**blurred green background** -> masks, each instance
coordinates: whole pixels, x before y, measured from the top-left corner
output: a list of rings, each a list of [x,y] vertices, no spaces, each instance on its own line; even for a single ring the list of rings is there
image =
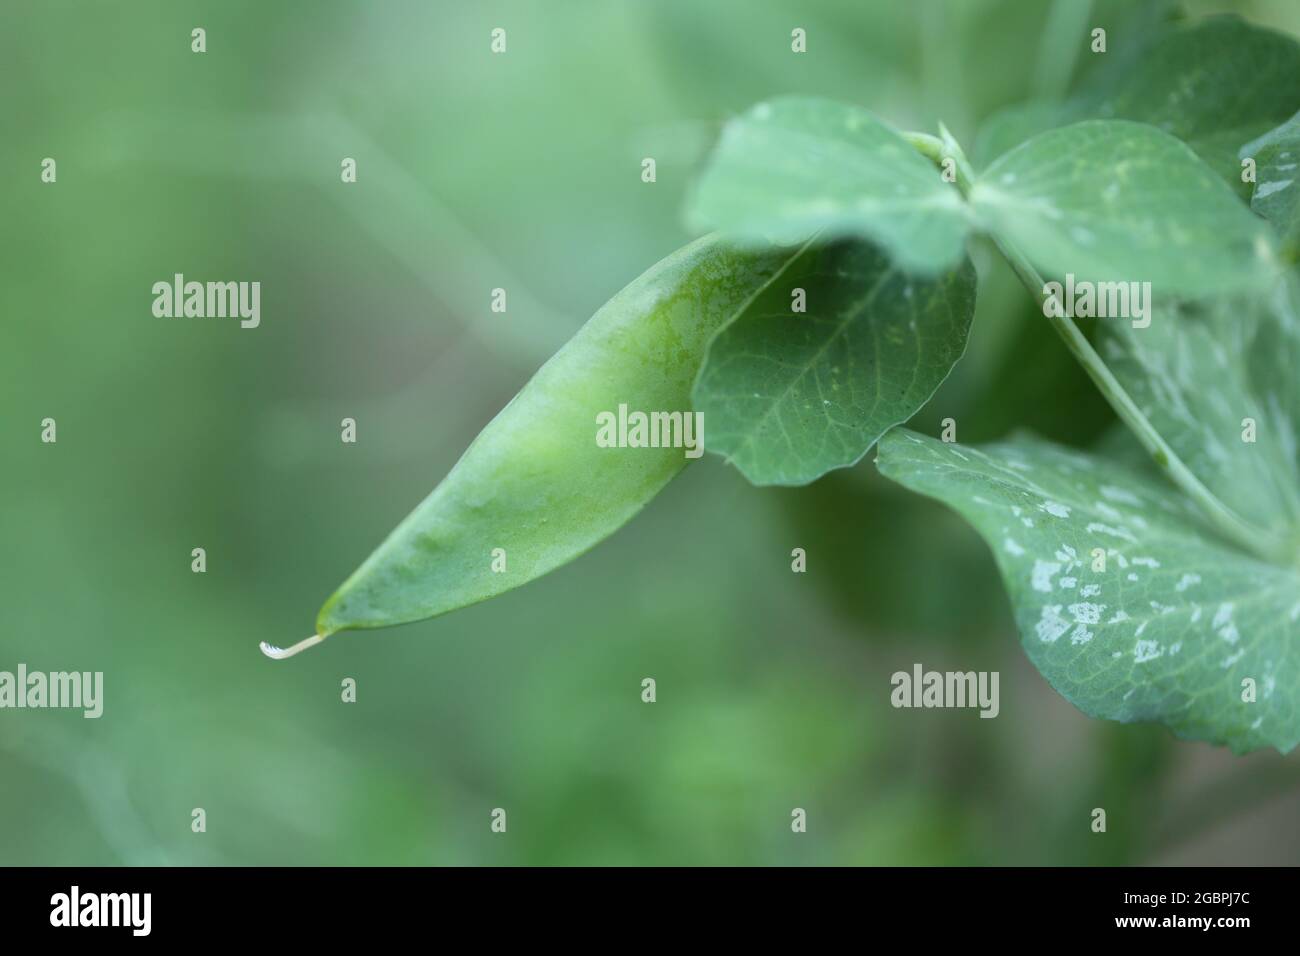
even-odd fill
[[[1034,0],[772,0],[566,0],[562,2],[8,2],[0,10],[3,322],[0,347],[1,668],[105,671],[105,713],[0,710],[0,864],[862,864],[1293,863],[1300,860],[1298,760],[1178,742],[1161,728],[1091,722],[1051,690],[1023,657],[992,562],[975,533],[941,507],[880,480],[869,461],[803,489],[753,489],[715,457],[691,468],[624,531],[569,567],[494,601],[414,626],[342,635],[288,664],[263,659],[258,641],[287,644],[309,634],[319,603],[438,481],[489,418],[607,297],[684,241],[682,201],[723,120],[763,97],[798,91],[855,100],[901,127],[932,130],[941,118],[969,148],[982,117],[1045,90],[1071,55],[1048,24],[1053,4]],[[915,425],[956,417],[962,441],[982,441],[1022,426],[1075,445],[1096,441],[1112,419],[1010,277],[975,249],[985,280],[969,355]],[[918,661],[928,668],[1001,671],[1001,715],[891,709],[889,675]],[[260,280],[262,327],[242,331],[235,320],[153,318],[151,285],[178,272],[198,280]],[[1087,22],[1107,26],[1115,55],[1178,5],[1098,1]],[[1190,15],[1226,9],[1295,33],[1300,6],[1279,3],[1191,3]],[[494,286],[509,290],[508,314],[488,310]],[[507,29],[507,55],[489,53],[489,31]],[[358,444],[340,443],[341,418],[358,420]],[[58,184],[39,182],[42,158],[58,160]],[[207,548],[207,574],[190,573],[191,548]],[[808,573],[790,573],[791,548],[808,550]],[[58,420],[58,444],[39,443],[44,417]],[[507,808],[508,833],[489,832],[492,808]],[[358,183],[340,183],[341,158],[357,159]],[[807,29],[808,54],[789,52],[793,27]],[[1107,809],[1108,833],[1090,832],[1091,808]],[[807,809],[808,833],[791,833],[791,808]],[[207,29],[207,53],[190,52],[190,29]],[[658,680],[658,703],[640,702],[644,676]],[[657,158],[658,182],[640,182],[644,156]],[[356,704],[339,700],[343,677],[358,681]],[[206,809],[207,833],[190,832],[193,807]]]

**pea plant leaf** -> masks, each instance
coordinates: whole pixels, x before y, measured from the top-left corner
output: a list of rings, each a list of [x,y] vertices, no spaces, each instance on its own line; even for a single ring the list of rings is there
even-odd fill
[[[1269,291],[1197,301],[1165,300],[1156,304],[1145,327],[1121,319],[1098,322],[1099,351],[1112,371],[1145,416],[1185,464],[1216,497],[1258,528],[1300,528],[1300,423],[1300,326],[1293,304],[1297,299],[1293,282],[1281,277]]]
[[[714,155],[698,182],[687,216],[697,227],[717,229],[736,241],[796,244],[819,232],[824,238],[861,237],[880,243],[905,271],[931,275],[955,266],[963,254],[969,214],[955,188],[895,130],[855,105],[798,96],[760,103],[725,127]]]
[[[1100,98],[1100,90],[1129,75],[1137,59],[1166,37],[1180,13],[1180,0],[1150,0],[1136,5],[1125,0],[1095,0],[1091,2],[1053,4],[1050,22],[1061,32],[1044,32],[1040,39],[1038,75],[1059,77],[1056,84],[1035,83],[1030,89],[1036,98],[1001,108],[980,122],[971,156],[981,167],[1038,133],[1087,118],[1102,118],[1089,111]],[[1072,63],[1065,85],[1074,78],[1073,93],[1060,88],[1059,73]],[[1098,28],[1104,31],[1106,48],[1103,56],[1095,52]],[[1058,16],[1057,7],[1070,7],[1069,14]],[[1061,24],[1068,22],[1070,33]]]
[[[317,621],[320,637],[348,628],[370,628],[419,620],[471,604],[515,588],[577,557],[627,522],[703,449],[686,428],[692,421],[690,390],[712,334],[737,316],[798,257],[798,250],[737,251],[706,237],[661,261],[611,299],[538,372],[476,438],[448,475],[324,604]],[[634,414],[678,416],[668,427],[681,429],[678,447],[666,447],[643,427],[639,436]],[[604,415],[620,418],[620,448],[598,445],[598,427]]]
[[[1252,209],[1273,223],[1283,238],[1283,255],[1292,262],[1300,262],[1300,182],[1300,111],[1286,122],[1242,147],[1239,153],[1242,159],[1252,158],[1256,164],[1256,177],[1251,200]]]
[[[1241,143],[1277,125],[1300,108],[1300,43],[1290,36],[1247,23],[1233,14],[1210,18],[1169,32],[1141,57],[1091,106],[1090,115],[1128,119],[1149,123],[1182,140],[1225,179],[1240,183],[1237,151]]]
[[[1239,202],[1231,190],[1180,141],[1147,125],[1125,121],[1088,121],[1039,134],[994,162],[974,184],[969,195],[982,227],[1012,242],[1045,275],[1060,278],[1072,273],[1078,280],[1092,282],[1151,281],[1153,294],[1193,296],[1255,287],[1275,275],[1276,259],[1266,227]]]
[[[943,442],[895,428],[880,441],[877,464],[883,474],[911,489],[946,503],[972,524],[992,550],[1010,598],[1023,646],[1031,661],[1057,691],[1090,716],[1122,721],[1161,721],[1182,737],[1229,745],[1237,753],[1268,746],[1287,753],[1300,741],[1300,657],[1293,652],[1300,635],[1300,570],[1273,565],[1236,550],[1207,531],[1190,502],[1163,483],[1115,463],[1032,439],[1017,439],[980,449]]]
[[[975,272],[967,259],[955,269],[934,278],[908,277],[882,250],[861,241],[808,246],[789,269],[713,340],[694,390],[694,403],[708,424],[708,450],[724,453],[754,484],[804,485],[831,469],[856,463],[887,429],[910,418],[934,393],[964,352],[975,304]],[[806,312],[791,311],[796,294]]]
[[[1242,143],[1278,125],[1300,107],[1300,45],[1291,37],[1227,15],[1207,18],[1191,25],[1163,30],[1143,54],[1116,63],[1117,69],[1105,69],[1114,61],[1106,60],[1096,72],[1095,82],[1062,103],[1033,102],[1010,107],[992,116],[980,131],[974,155],[986,163],[1034,134],[1087,119],[1124,119],[1151,124],[1183,141],[1235,189],[1240,185],[1237,151]]]

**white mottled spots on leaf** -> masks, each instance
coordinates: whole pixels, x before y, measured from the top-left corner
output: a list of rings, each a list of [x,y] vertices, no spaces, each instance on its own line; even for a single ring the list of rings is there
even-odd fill
[[[1211,625],[1221,638],[1229,643],[1234,644],[1238,641],[1239,637],[1238,629],[1232,619],[1234,605],[1230,602],[1224,602],[1219,605]]]
[[[1040,510],[1044,511],[1058,518],[1068,518],[1070,514],[1070,507],[1056,502],[1046,501],[1040,505]]]
[[[1061,617],[1062,605],[1045,605],[1041,610],[1041,616],[1039,621],[1036,625],[1036,633],[1040,640],[1046,643],[1053,643],[1061,637],[1071,626],[1071,622]]]
[[[1091,522],[1086,526],[1086,530],[1090,533],[1099,533],[1126,540],[1132,543],[1137,543],[1137,538],[1132,534],[1124,529],[1107,525],[1099,522]]]
[[[1240,635],[1234,622],[1230,622],[1218,631],[1220,637],[1227,642],[1234,645],[1239,639]]]
[[[1069,606],[1068,610],[1076,622],[1086,624],[1094,624],[1099,623],[1101,616],[1105,609],[1105,605],[1101,605],[1088,602],[1080,602]]]
[[[1211,626],[1218,628],[1221,627],[1232,619],[1232,605],[1226,601],[1219,605],[1217,611],[1214,611],[1214,619]]]
[[[1158,642],[1153,640],[1138,640],[1135,645],[1134,650],[1134,663],[1144,663],[1161,657],[1163,653]]]
[[[1291,185],[1294,180],[1284,180],[1261,183],[1258,185],[1254,193],[1254,200],[1262,199]]]
[[[1113,486],[1103,485],[1099,489],[1102,496],[1110,500],[1134,506],[1140,506],[1141,502],[1139,498],[1128,490]]]
[[[1176,584],[1174,589],[1178,592],[1183,592],[1193,585],[1201,582],[1200,575],[1193,573],[1184,573]]]
[[[1062,567],[1059,563],[1044,561],[1036,558],[1031,574],[1031,585],[1035,591],[1049,592],[1053,589],[1052,578]]]

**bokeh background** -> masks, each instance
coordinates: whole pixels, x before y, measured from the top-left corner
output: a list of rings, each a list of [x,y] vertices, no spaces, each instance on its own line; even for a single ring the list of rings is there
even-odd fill
[[[0,243],[0,668],[105,671],[106,715],[95,721],[64,711],[0,711],[0,864],[905,864],[1290,863],[1300,861],[1300,764],[1268,752],[1243,758],[1148,727],[1090,721],[1050,689],[1023,657],[991,559],[974,533],[940,506],[882,481],[868,461],[802,489],[755,489],[713,456],[692,467],[622,532],[570,566],[508,595],[428,623],[340,636],[286,664],[264,659],[257,642],[290,643],[310,633],[317,606],[448,470],[479,429],[608,296],[686,240],[682,202],[723,120],[763,97],[796,91],[855,100],[901,127],[932,130],[940,118],[970,147],[981,119],[1010,102],[1060,94],[1093,66],[1060,4],[1023,0],[566,0],[562,2],[239,2],[7,0],[0,9]],[[1011,277],[976,250],[985,279],[969,355],[915,424],[926,430],[951,414],[968,442],[1024,427],[1078,446],[1104,437],[1112,418]],[[1001,672],[1001,715],[891,709],[888,675],[913,666]],[[262,327],[243,331],[233,319],[154,319],[150,286],[178,271],[193,279],[262,281]],[[1164,19],[1228,9],[1295,33],[1300,15],[1295,3],[1098,3],[1087,23],[1107,26],[1115,56]],[[489,289],[508,288],[508,314],[489,312]],[[489,31],[507,29],[508,54],[490,55]],[[508,809],[508,834],[489,832],[491,808]],[[808,550],[808,573],[790,573],[790,548]],[[340,183],[342,157],[358,160],[359,183]],[[358,444],[340,443],[341,418],[358,420]],[[809,53],[790,53],[792,27],[807,29]],[[40,444],[39,422],[57,419],[58,444]],[[207,574],[190,573],[191,548],[207,548]],[[790,832],[791,807],[807,809],[808,833]],[[1107,808],[1109,832],[1090,832],[1090,810]],[[640,702],[642,677],[657,678],[658,703]],[[45,156],[58,160],[57,185],[38,180]],[[640,182],[644,156],[657,158],[658,182]],[[193,27],[207,29],[207,53],[189,51]],[[342,678],[358,681],[357,703],[340,702]],[[206,809],[207,833],[191,833],[192,808]]]

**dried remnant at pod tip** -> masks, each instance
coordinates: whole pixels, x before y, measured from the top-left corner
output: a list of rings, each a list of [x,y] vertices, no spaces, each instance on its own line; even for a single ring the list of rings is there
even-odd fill
[[[296,655],[322,642],[324,638],[319,635],[313,635],[287,648],[281,648],[264,641],[259,644],[260,649],[264,655],[274,660],[282,660]]]

